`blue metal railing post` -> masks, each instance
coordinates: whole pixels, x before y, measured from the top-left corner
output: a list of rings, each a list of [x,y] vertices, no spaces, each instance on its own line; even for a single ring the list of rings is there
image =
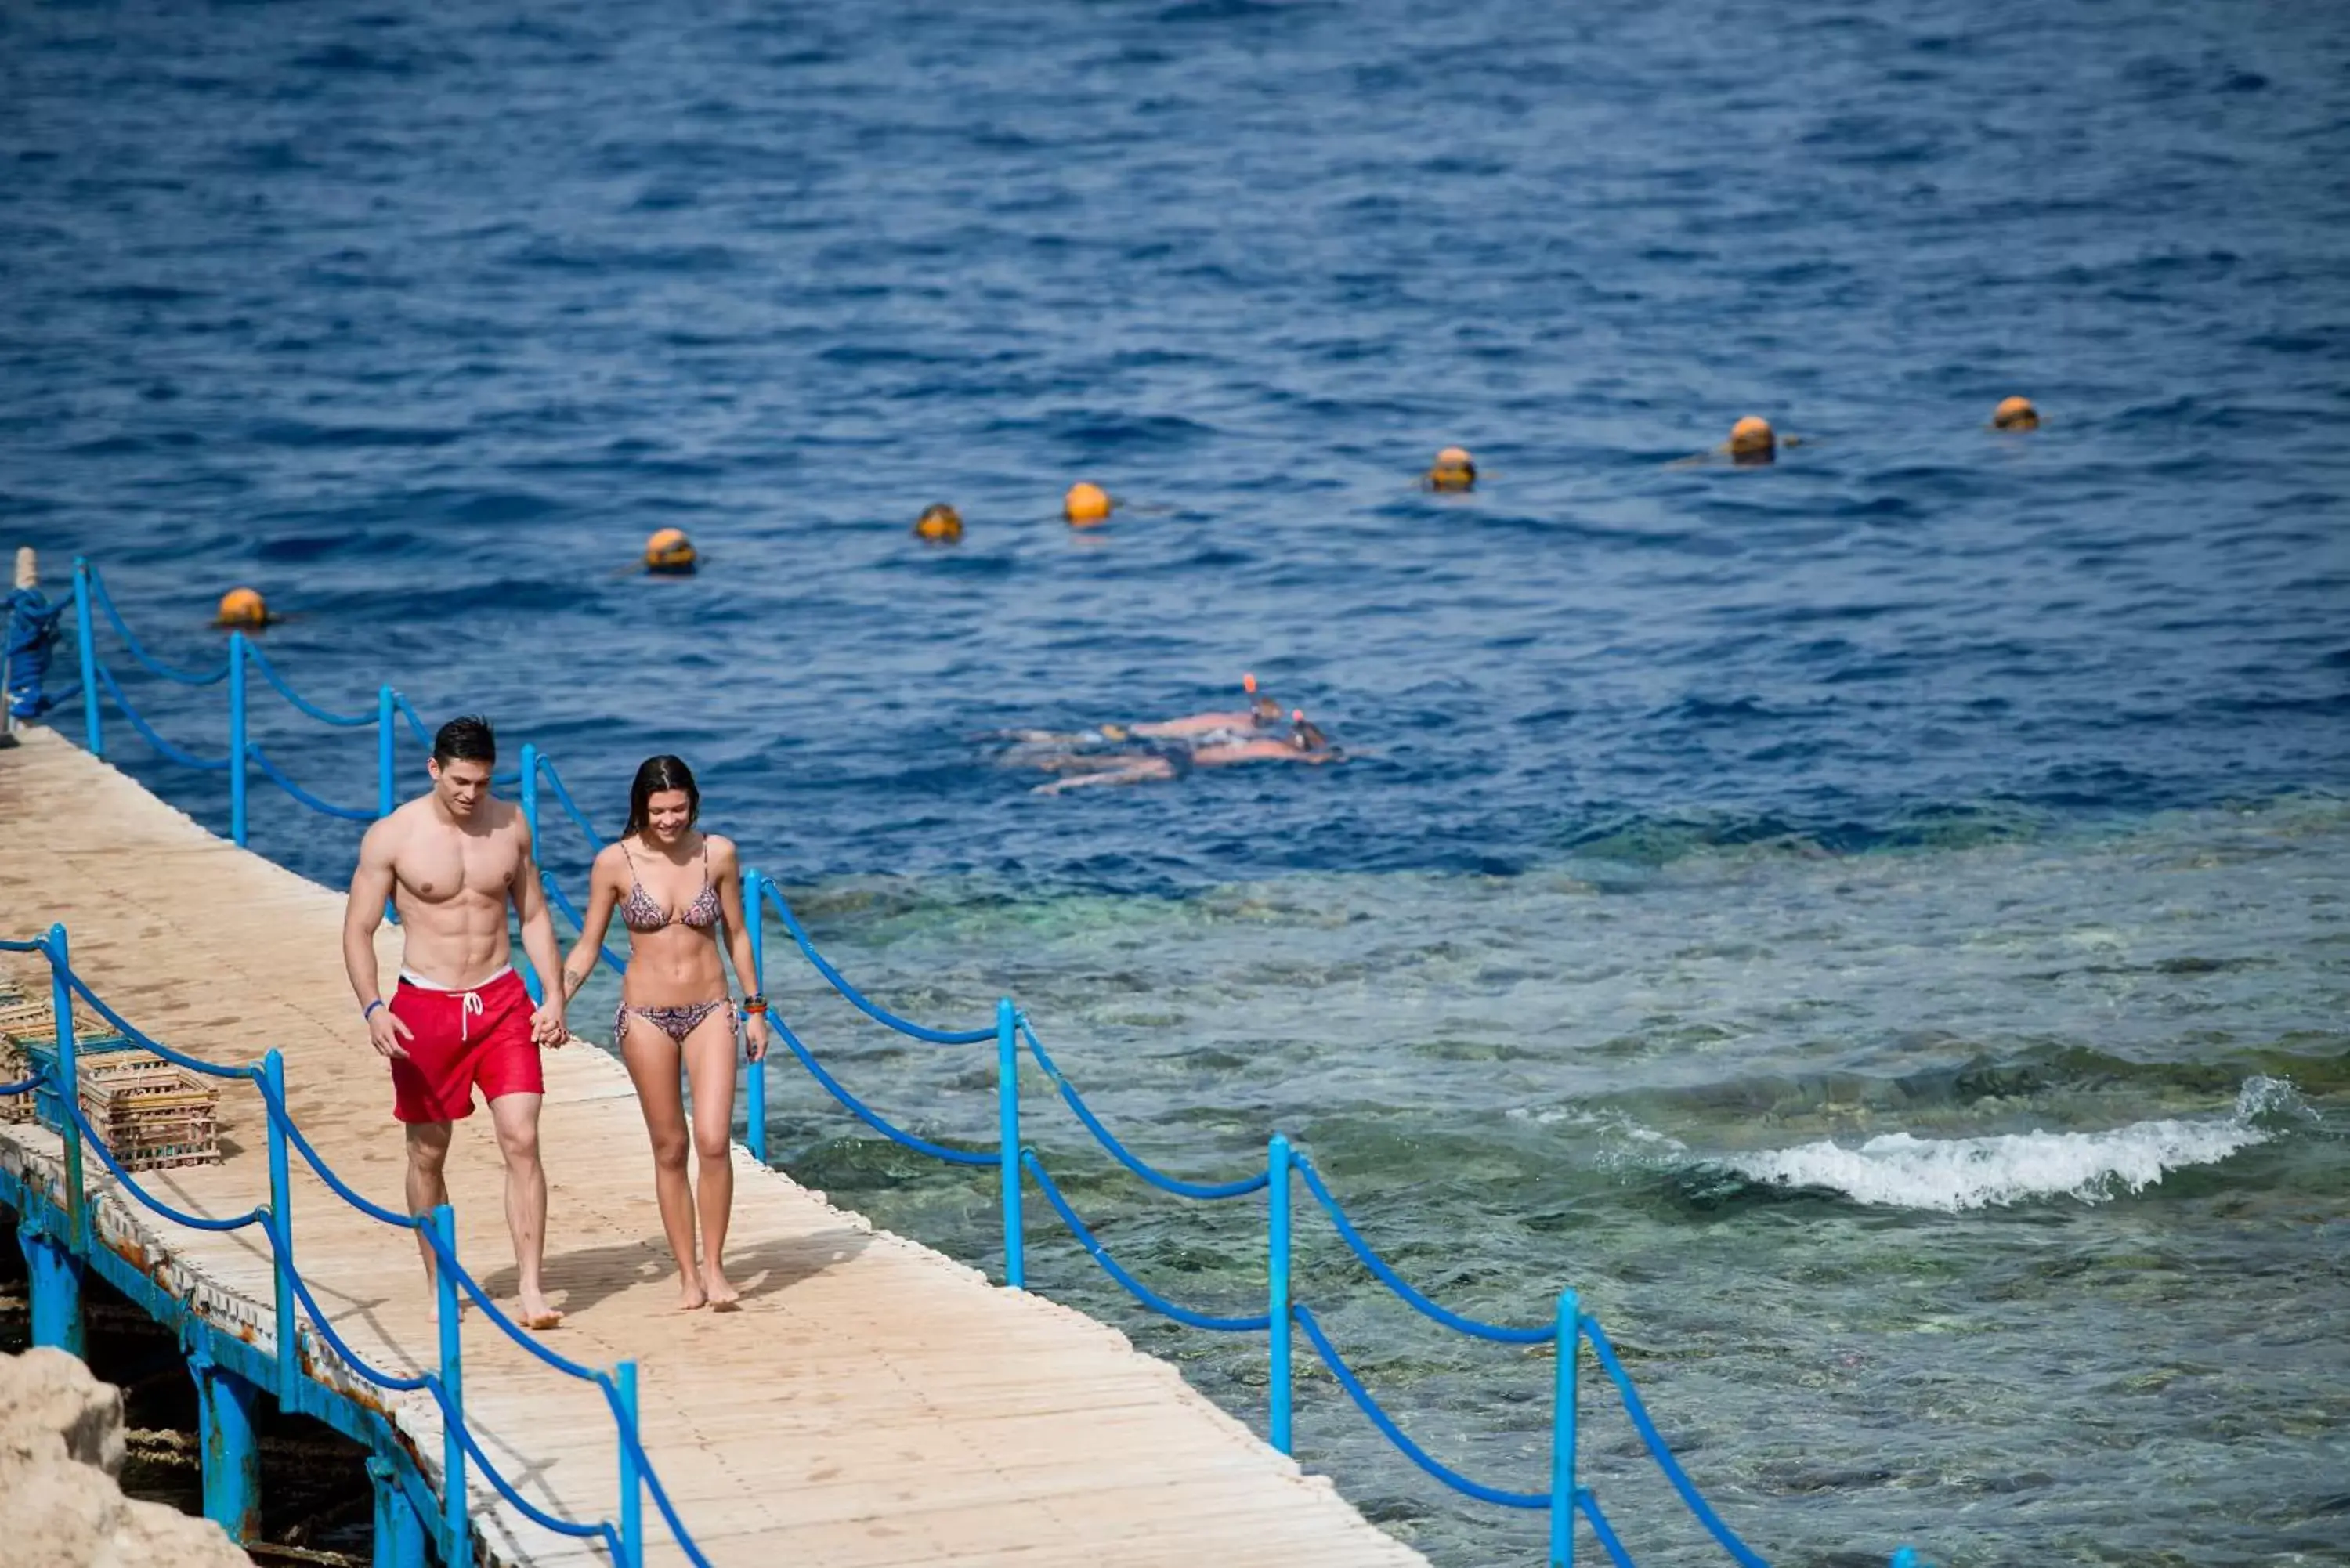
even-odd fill
[[[743,897],[753,971],[748,983],[756,993],[764,994],[764,906],[761,873],[747,867],[743,873]],[[747,1064],[745,1146],[763,1165],[768,1162],[766,1075],[764,1062]]]
[[[251,1384],[221,1366],[200,1346],[189,1360],[197,1392],[203,1516],[218,1524],[233,1542],[245,1545],[261,1540],[260,1463],[254,1410],[260,1392]]]
[[[1576,1373],[1581,1338],[1578,1294],[1571,1289],[1560,1293],[1556,1308],[1554,1425],[1551,1474],[1549,1568],[1574,1568],[1573,1526],[1576,1482],[1577,1407]]]
[[[232,840],[237,846],[245,846],[248,838],[247,806],[247,734],[245,639],[243,631],[231,631],[228,678],[230,740],[229,775],[230,779]]]
[[[539,795],[538,792],[540,759],[536,744],[525,742],[522,749],[519,771],[520,808],[531,836],[534,858],[542,868],[546,864],[544,847],[540,841]],[[543,1001],[542,980],[525,955],[517,966],[524,979],[526,991],[535,1004]]]
[[[620,1538],[619,1562],[623,1568],[640,1568],[644,1561],[641,1500],[642,1485],[632,1438],[641,1441],[639,1417],[638,1366],[633,1360],[621,1361],[616,1368],[616,1381],[621,1413],[619,1473]]]
[[[378,713],[378,796],[379,816],[389,815],[395,807],[395,725],[397,718],[395,695],[389,684],[380,686]]]
[[[56,1090],[59,1096],[59,1130],[64,1145],[70,1250],[79,1256],[87,1253],[91,1240],[79,1126],[72,1112],[78,1100],[78,1045],[72,1021],[72,993],[69,980],[69,946],[67,929],[61,923],[54,923],[47,933],[48,955],[52,971],[52,1008],[54,1020]]]
[[[59,1239],[47,1233],[29,1212],[18,1218],[17,1241],[27,1265],[31,1345],[58,1348],[80,1359],[87,1359],[87,1339],[82,1311],[80,1262]]]
[[[283,1054],[274,1047],[265,1054],[261,1065],[265,1102],[276,1345],[277,1397],[282,1408],[295,1407],[294,1391],[300,1375],[298,1329],[292,1282],[293,1249],[287,1141],[279,1113],[286,1104]]]
[[[471,1547],[466,1493],[459,1294],[455,1280],[456,1241],[452,1208],[444,1202],[432,1210],[427,1220],[439,1242],[435,1261],[436,1300],[440,1349],[440,1379],[445,1397],[442,1489],[443,1561],[447,1568],[471,1568]]]
[[[371,1561],[372,1568],[427,1568],[426,1533],[400,1481],[400,1469],[394,1460],[376,1455],[366,1461],[374,1493],[374,1542]]]
[[[87,751],[94,757],[103,757],[103,748],[98,667],[95,656],[91,572],[85,558],[74,559],[74,585],[78,650],[80,668]]]
[[[1000,1162],[1005,1257],[1005,1283],[1014,1289],[1024,1289],[1024,1239],[1022,1214],[1022,1180],[1018,1078],[1017,1015],[1010,997],[1000,998],[997,1011]]]
[[[1890,1561],[1889,1568],[1923,1568],[1914,1548],[1904,1546],[1896,1551]]]
[[[1292,1452],[1293,1403],[1291,1241],[1291,1147],[1284,1136],[1275,1133],[1270,1139],[1268,1159],[1268,1221],[1269,1442],[1284,1455]]]
[[[540,833],[539,806],[539,752],[534,743],[525,742],[522,749],[519,770],[520,808],[533,840],[534,853],[544,858],[543,847],[538,843]]]

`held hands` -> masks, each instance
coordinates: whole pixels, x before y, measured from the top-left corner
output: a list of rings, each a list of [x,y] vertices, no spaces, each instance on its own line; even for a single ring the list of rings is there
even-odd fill
[[[366,1015],[366,1023],[371,1045],[387,1060],[407,1060],[409,1054],[400,1043],[412,1037],[412,1031],[390,1011],[388,1005],[380,1002],[369,1010]]]
[[[534,1044],[548,1048],[561,1048],[570,1038],[565,1018],[565,1010],[562,1001],[551,996],[535,1010],[531,1022],[531,1033]]]

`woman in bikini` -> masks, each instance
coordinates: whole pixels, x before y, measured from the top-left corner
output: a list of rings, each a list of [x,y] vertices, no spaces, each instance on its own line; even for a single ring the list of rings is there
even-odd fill
[[[719,937],[722,919],[745,995],[742,1008],[747,1058],[759,1064],[767,1047],[764,996],[757,995],[737,855],[732,841],[697,830],[699,792],[688,764],[671,754],[647,759],[634,777],[627,828],[594,862],[583,932],[564,967],[567,993],[576,992],[591,971],[615,911],[629,932],[630,948],[614,1037],[635,1085],[652,1144],[659,1210],[681,1274],[681,1308],[733,1309],[739,1298],[722,1268],[733,1190],[730,1137],[736,1081],[735,1011],[725,983]],[[689,1130],[680,1090],[681,1060],[693,1096],[691,1141],[699,1163],[698,1198],[687,1177]],[[697,1207],[701,1244],[697,1264]]]

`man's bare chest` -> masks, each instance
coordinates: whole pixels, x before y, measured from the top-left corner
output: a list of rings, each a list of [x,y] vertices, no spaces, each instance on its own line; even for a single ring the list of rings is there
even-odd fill
[[[515,846],[506,835],[435,834],[402,846],[393,869],[403,891],[424,903],[439,904],[465,899],[503,902],[511,893],[520,860]]]

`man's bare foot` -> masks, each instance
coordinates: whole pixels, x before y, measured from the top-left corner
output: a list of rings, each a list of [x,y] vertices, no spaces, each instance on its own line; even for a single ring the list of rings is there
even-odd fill
[[[681,1294],[678,1311],[691,1311],[702,1309],[709,1303],[709,1299],[698,1276],[691,1271],[681,1272]]]
[[[739,1310],[740,1293],[726,1280],[720,1267],[706,1263],[703,1267],[703,1283],[712,1310],[721,1312]]]
[[[518,1320],[524,1328],[534,1331],[545,1331],[556,1327],[563,1321],[564,1314],[554,1308],[541,1296],[533,1293],[524,1295],[518,1304]]]

